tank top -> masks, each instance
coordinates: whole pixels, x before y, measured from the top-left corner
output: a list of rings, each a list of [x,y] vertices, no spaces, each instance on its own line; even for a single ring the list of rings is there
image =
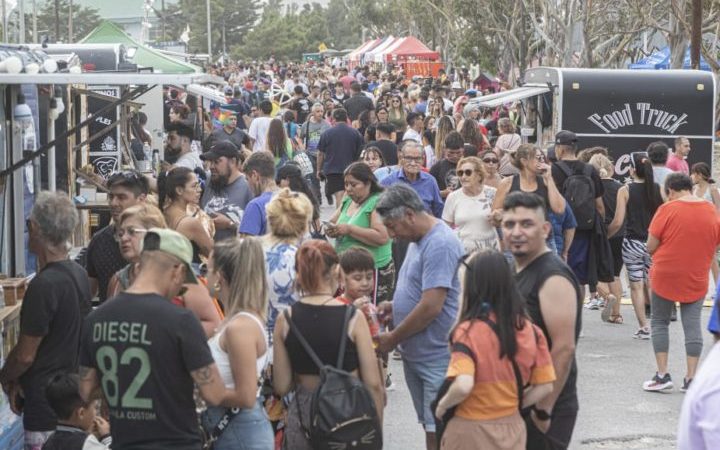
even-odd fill
[[[549,194],[548,189],[544,182],[543,178],[539,176],[536,176],[537,183],[537,187],[535,191],[524,191],[521,189],[520,178],[520,174],[512,175],[512,182],[511,187],[509,192],[514,192],[518,191],[522,192],[533,193],[539,195],[545,201],[546,211],[550,212],[550,207]]]
[[[655,212],[645,198],[645,183],[633,182],[628,185],[629,196],[626,208],[626,237],[630,239],[637,240],[646,241],[648,237],[648,231],[650,223]],[[657,190],[659,196],[659,187],[655,184],[652,186]]]
[[[323,364],[335,366],[337,362],[343,325],[347,308],[352,306],[314,305],[298,302],[291,306],[291,317],[298,330],[315,352]],[[318,375],[320,371],[292,332],[288,332],[285,340],[285,344],[294,373],[305,375]],[[343,365],[342,369],[349,372],[356,370],[359,366],[359,362],[356,344],[349,337],[346,342],[346,347]]]
[[[568,279],[575,289],[577,299],[575,333],[575,342],[577,343],[581,328],[583,298],[577,279],[571,269],[556,255],[551,252],[546,252],[537,258],[516,275],[517,286],[526,301],[526,309],[531,319],[543,332],[547,338],[549,349],[552,350],[552,340],[549,334],[540,309],[539,291],[548,278],[558,275]],[[572,401],[576,395],[577,367],[574,359],[565,385],[556,404],[561,405]]]
[[[235,384],[229,359],[227,352],[220,347],[219,340],[225,330],[225,325],[207,342],[214,360],[218,368],[221,377],[227,389],[235,389]],[[245,312],[239,312],[233,318],[241,315],[251,318],[258,326],[264,338],[266,346],[266,350],[264,354],[257,358],[256,363],[256,372],[258,379],[260,379],[267,365],[270,353],[268,339],[265,327],[259,319],[251,313]]]

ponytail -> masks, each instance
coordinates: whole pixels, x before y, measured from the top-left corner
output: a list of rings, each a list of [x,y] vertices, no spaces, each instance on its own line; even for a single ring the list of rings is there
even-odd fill
[[[184,167],[176,167],[168,171],[159,173],[157,182],[159,202],[158,205],[161,210],[165,209],[167,201],[174,201],[177,197],[176,189],[179,187],[183,187],[187,182],[190,175],[195,173],[191,169]]]
[[[308,240],[301,245],[296,254],[296,274],[297,272],[296,286],[299,291],[307,293],[316,293],[324,278],[329,277],[332,267],[339,263],[339,258],[335,250],[327,241],[321,240]]]
[[[650,207],[652,214],[654,214],[657,209],[663,202],[658,186],[655,184],[652,163],[646,153],[631,153],[632,162],[638,176],[644,180],[645,184],[644,188],[645,192],[645,200]]]

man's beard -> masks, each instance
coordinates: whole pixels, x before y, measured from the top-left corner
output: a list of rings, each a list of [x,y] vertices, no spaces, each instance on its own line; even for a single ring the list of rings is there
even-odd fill
[[[175,149],[167,145],[166,144],[164,151],[164,160],[171,164],[175,164],[179,158],[181,154],[181,148]]]
[[[211,189],[217,192],[223,189],[228,185],[229,181],[229,176],[225,175],[215,174],[211,174],[210,185]]]

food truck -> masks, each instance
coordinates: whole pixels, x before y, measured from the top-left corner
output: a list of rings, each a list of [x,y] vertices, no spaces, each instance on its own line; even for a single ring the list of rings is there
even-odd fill
[[[522,86],[513,89],[471,99],[469,107],[496,108],[502,106],[510,107],[520,103],[521,131],[525,140],[544,147],[552,143],[555,133],[560,130],[569,130],[577,133],[578,149],[600,146],[607,148],[616,166],[616,176],[622,179],[629,174],[629,153],[646,149],[649,143],[660,140],[666,142],[672,150],[676,137],[689,138],[692,150],[688,157],[688,165],[702,161],[712,165],[712,151],[714,142],[716,85],[713,74],[705,71],[687,70],[660,70],[654,71],[599,69],[573,69],[542,67],[525,71]]]

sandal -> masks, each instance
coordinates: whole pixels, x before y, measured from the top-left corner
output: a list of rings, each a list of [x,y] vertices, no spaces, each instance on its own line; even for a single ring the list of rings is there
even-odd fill
[[[612,311],[617,303],[617,298],[613,295],[609,293],[607,300],[603,309],[601,312],[601,320],[604,322],[610,322],[610,318],[613,316]]]
[[[623,318],[621,314],[616,314],[618,315],[610,315],[608,318],[607,323],[616,324],[622,324],[624,323]]]

